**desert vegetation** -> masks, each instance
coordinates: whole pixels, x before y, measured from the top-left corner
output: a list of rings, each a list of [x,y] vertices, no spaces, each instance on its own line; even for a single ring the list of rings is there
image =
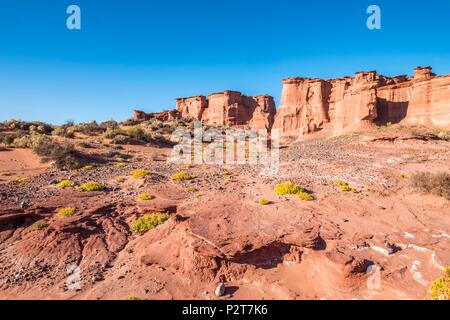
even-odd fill
[[[55,185],[58,187],[61,188],[69,188],[74,186],[74,182],[70,180],[63,180]]]
[[[358,193],[358,191],[356,188],[350,187],[349,183],[345,181],[337,179],[332,182],[337,185],[341,191],[346,192]]]
[[[69,208],[63,208],[58,211],[58,216],[62,218],[71,216],[75,214],[75,209],[73,208],[67,207]]]
[[[149,213],[151,214],[146,214],[131,223],[131,231],[135,232],[136,233],[145,233],[157,227],[157,226],[162,224],[169,219],[169,214],[167,213]]]
[[[95,182],[86,182],[88,183],[81,184],[77,189],[81,191],[92,192],[97,191],[101,191],[105,189],[105,186],[99,183]]]
[[[175,173],[172,175],[172,180],[175,182],[181,182],[189,180],[192,180],[196,178],[196,176],[194,175],[192,175],[184,171],[180,171]]]
[[[151,171],[146,169],[137,169],[130,172],[130,174],[131,176],[136,179],[141,179],[146,177],[147,176],[151,174]]]
[[[37,221],[31,226],[31,230],[35,232],[40,231],[45,229],[50,225],[44,221]]]
[[[28,248],[35,257],[42,252],[56,261],[62,250],[72,250],[66,237],[79,234],[89,242],[81,252],[73,252],[74,257],[87,264],[96,261],[109,266],[107,270],[94,270],[86,279],[95,279],[73,295],[80,297],[98,289],[100,298],[122,298],[142,291],[142,299],[179,296],[168,290],[180,286],[188,278],[193,287],[183,287],[183,296],[201,296],[216,274],[232,272],[239,280],[244,274],[252,281],[259,281],[270,288],[275,282],[281,285],[265,297],[284,297],[294,292],[302,297],[347,298],[362,297],[363,293],[338,291],[324,287],[302,274],[295,274],[301,281],[301,289],[281,278],[276,269],[282,262],[287,276],[292,277],[291,264],[303,263],[296,251],[306,252],[303,246],[315,254],[309,256],[312,263],[335,267],[340,272],[331,278],[346,286],[342,280],[352,278],[356,283],[368,271],[362,267],[365,260],[384,265],[386,272],[395,273],[401,258],[408,269],[416,260],[421,261],[420,272],[430,284],[437,270],[426,262],[435,254],[437,262],[443,263],[445,258],[441,248],[447,240],[445,210],[448,205],[444,198],[432,206],[416,201],[417,195],[405,195],[404,190],[445,195],[445,178],[429,174],[416,178],[407,163],[414,163],[413,168],[429,168],[432,161],[438,161],[441,168],[448,157],[447,141],[433,137],[427,131],[417,138],[411,136],[409,127],[404,129],[405,134],[397,134],[398,126],[394,125],[375,131],[374,136],[382,135],[382,140],[354,133],[325,140],[300,141],[282,148],[280,152],[280,171],[278,176],[263,176],[258,165],[179,164],[168,161],[171,149],[156,140],[159,135],[167,136],[177,124],[158,120],[76,124],[72,123],[27,131],[0,130],[1,139],[9,139],[10,144],[2,144],[6,150],[0,156],[16,160],[15,154],[29,156],[38,169],[33,173],[25,166],[9,167],[0,173],[0,218],[15,219],[11,226],[17,230],[27,228],[22,238],[7,241],[13,249]],[[418,283],[410,272],[405,272],[401,287],[395,287],[404,297],[444,299],[445,277],[436,280],[431,287]],[[54,149],[70,146],[59,158],[73,161],[60,161],[58,166],[44,166],[38,162],[46,155],[54,164]],[[42,271],[43,276],[26,284],[34,289],[39,288],[41,279],[45,284],[62,282],[52,274]],[[115,295],[104,288],[114,288],[119,278],[127,281],[127,289]],[[262,298],[260,291],[251,284],[236,283],[237,288],[242,286],[257,298]],[[149,276],[148,293],[134,280]],[[17,275],[18,269],[3,270],[0,280]],[[421,213],[417,217],[397,211],[389,202],[414,213]],[[130,273],[123,273],[122,264],[141,266]],[[45,250],[45,243],[57,243],[62,249],[51,251]],[[392,143],[391,136],[406,136],[408,140]],[[418,218],[429,230],[416,230]],[[114,139],[127,139],[126,145],[116,145]],[[7,247],[0,242],[0,248],[9,259]],[[430,251],[416,251],[413,246],[423,247]],[[39,158],[30,153],[41,148]],[[393,252],[390,246],[397,246],[400,253]],[[190,121],[179,124],[189,129]],[[210,263],[211,257],[222,263]],[[272,250],[277,256],[272,264]],[[381,254],[381,249],[394,253]],[[168,224],[169,215],[169,211],[173,218]],[[236,297],[242,297],[238,289]]]
[[[450,300],[450,267],[446,267],[448,268],[445,268],[443,276],[433,282],[430,289],[431,293],[431,299],[434,300]]]
[[[278,196],[289,195],[295,195],[301,200],[306,201],[310,201],[314,200],[314,197],[305,189],[293,183],[289,182],[283,182],[285,183],[280,183],[275,186],[274,191]]]
[[[155,199],[155,196],[154,196],[150,194],[145,192],[146,193],[142,193],[137,196],[137,199],[141,201],[149,201]]]
[[[410,186],[415,190],[425,194],[433,194],[450,200],[450,174],[445,172],[434,173],[424,172],[417,172],[411,176],[410,181]]]

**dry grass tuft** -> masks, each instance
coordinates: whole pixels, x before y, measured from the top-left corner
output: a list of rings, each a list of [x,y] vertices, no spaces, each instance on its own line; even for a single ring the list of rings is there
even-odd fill
[[[432,194],[443,197],[450,200],[450,174],[445,172],[435,173],[423,172],[419,172],[412,175],[410,179],[410,185],[413,189],[426,194]]]

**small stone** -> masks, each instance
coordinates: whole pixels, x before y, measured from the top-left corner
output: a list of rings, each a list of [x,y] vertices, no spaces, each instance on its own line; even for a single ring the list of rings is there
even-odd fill
[[[225,293],[225,285],[222,281],[217,287],[215,291],[215,295],[218,297],[220,297],[224,295]]]

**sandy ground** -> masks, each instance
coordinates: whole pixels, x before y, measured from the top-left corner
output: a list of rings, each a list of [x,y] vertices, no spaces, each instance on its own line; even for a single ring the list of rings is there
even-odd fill
[[[261,167],[248,165],[236,166],[174,165],[163,161],[171,150],[143,146],[128,148],[124,150],[135,157],[120,169],[112,162],[86,172],[63,172],[46,168],[26,150],[0,151],[0,172],[13,172],[31,178],[24,182],[4,182],[0,187],[0,297],[7,299],[124,299],[131,296],[143,299],[219,299],[213,294],[219,279],[226,279],[226,299],[426,299],[431,282],[441,275],[443,268],[450,265],[450,202],[445,198],[415,193],[408,185],[409,176],[416,171],[450,171],[450,143],[443,141],[424,141],[393,131],[379,131],[331,139],[310,140],[290,145],[282,150],[279,175],[268,177],[260,176]],[[130,233],[129,224],[143,213],[168,211],[172,214],[168,222],[143,235]],[[294,196],[277,196],[273,190],[276,183],[291,181],[312,191],[315,201],[303,202]],[[89,193],[55,187],[54,183],[69,178],[78,184],[88,181],[102,182],[108,187],[105,191]],[[194,180],[178,183],[171,181],[170,176],[181,169],[198,176]],[[153,172],[144,179],[133,179],[128,173],[135,168],[146,168]],[[64,219],[56,215],[58,208],[75,207],[78,214]],[[332,182],[336,179],[344,180],[359,192],[343,192]],[[49,226],[43,231],[32,231],[32,224],[38,220],[45,221]],[[156,197],[151,201],[136,201],[136,195],[146,191]],[[258,203],[259,198],[267,198],[272,203],[264,207]],[[227,181],[225,172],[231,173],[234,180]],[[67,266],[80,267],[76,273]],[[115,178],[124,177],[119,183]]]
[[[27,149],[9,149],[6,151],[0,151],[0,179],[7,180],[12,177],[13,178],[21,177],[34,176],[43,173],[48,169],[47,165],[42,163],[39,157],[32,153],[32,151]]]

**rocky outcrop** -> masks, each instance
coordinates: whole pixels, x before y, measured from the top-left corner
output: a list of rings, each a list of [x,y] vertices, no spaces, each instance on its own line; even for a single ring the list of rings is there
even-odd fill
[[[204,96],[193,96],[195,97],[182,98],[176,99],[176,109],[180,114],[182,118],[189,119],[201,119],[204,111],[208,106],[207,98]]]
[[[295,78],[283,79],[283,88],[279,111],[274,128],[279,129],[286,135],[291,135],[295,136],[317,131],[322,125],[330,120],[328,113],[329,107],[328,98],[330,94],[330,84],[323,80],[317,79]]]
[[[254,97],[246,96],[239,92],[227,90],[221,93],[214,93],[209,95],[208,98],[201,96],[177,99],[177,109],[184,118],[201,120],[204,123],[210,125],[220,125],[234,127],[249,127],[253,129],[265,129],[270,130],[273,124],[276,111],[275,105],[273,97],[266,95],[262,95]]]
[[[134,111],[134,120],[148,120],[154,118],[165,121],[176,119],[195,119],[209,125],[220,125],[234,127],[250,128],[255,130],[264,129],[270,131],[274,123],[276,111],[275,103],[273,97],[266,95],[261,95],[253,97],[247,96],[239,92],[227,90],[221,93],[215,93],[211,94],[207,97],[201,95],[185,98],[180,98],[176,99],[176,110],[150,114],[140,111]]]
[[[176,110],[150,114],[135,110],[134,120],[148,120],[154,118],[164,121],[179,119],[197,119],[208,125],[220,125],[224,126],[271,130],[272,128],[280,130],[281,136],[296,139],[308,134],[320,131],[323,136],[334,136],[390,123],[401,123],[409,125],[420,125],[444,127],[450,127],[450,75],[436,76],[430,67],[416,67],[412,78],[405,75],[388,77],[379,74],[375,71],[357,72],[355,76],[328,80],[304,78],[288,78],[284,80],[278,113],[272,96],[266,95],[251,97],[236,91],[226,91],[205,96],[196,96],[176,99]]]
[[[328,80],[300,78],[289,78],[284,80],[280,105],[276,118],[274,128],[281,131],[282,136],[296,139],[310,133],[321,131],[325,136],[332,136],[368,128],[381,124],[394,123],[402,123],[410,125],[421,125],[445,127],[450,127],[450,75],[442,76],[437,76],[431,72],[431,67],[419,67],[414,70],[414,77],[400,76],[391,78],[381,75],[374,71],[356,73],[355,77],[350,77]]]
[[[146,113],[142,111],[136,110],[135,109],[133,118],[135,121],[139,121],[155,119],[162,121],[171,121],[182,118],[180,114],[177,110],[173,110],[165,111],[157,113]]]

